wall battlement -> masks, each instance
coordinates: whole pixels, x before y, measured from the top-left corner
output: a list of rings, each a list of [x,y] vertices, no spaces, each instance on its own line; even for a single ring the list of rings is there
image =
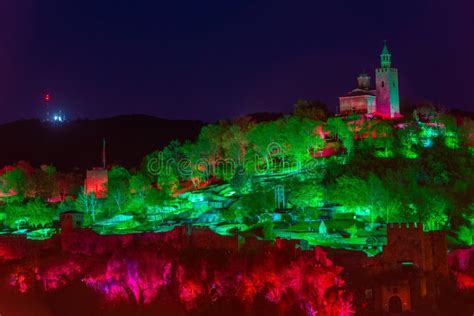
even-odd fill
[[[423,224],[421,223],[392,223],[387,225],[387,230],[410,230],[423,231]]]

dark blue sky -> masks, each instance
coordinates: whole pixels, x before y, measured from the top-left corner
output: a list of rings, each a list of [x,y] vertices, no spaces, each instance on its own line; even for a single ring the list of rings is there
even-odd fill
[[[408,1],[244,1],[128,1],[4,0],[0,5],[0,102],[2,111],[1,122],[38,116],[41,111],[41,95],[50,91],[55,103],[63,104],[70,117],[94,118],[120,114],[143,113],[161,117],[212,120],[253,112],[269,111],[274,112],[289,111],[296,98],[322,99],[334,110],[340,95],[355,87],[357,73],[365,71],[372,75],[378,63],[383,40],[388,39],[394,66],[399,68],[401,97],[430,99],[447,107],[474,110],[474,4],[469,0],[445,1],[414,0]]]

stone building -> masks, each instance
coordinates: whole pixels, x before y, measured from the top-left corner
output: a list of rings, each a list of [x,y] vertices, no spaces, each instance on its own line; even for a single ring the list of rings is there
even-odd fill
[[[388,224],[387,229],[387,244],[383,249],[382,253],[376,256],[369,262],[368,271],[372,284],[366,286],[366,298],[373,301],[373,310],[384,313],[392,313],[436,309],[435,302],[439,299],[440,291],[449,275],[448,264],[448,253],[445,231],[424,232],[422,224],[409,224]]]
[[[375,70],[375,90],[371,89],[370,77],[366,74],[359,75],[358,80],[358,87],[350,92],[345,96],[339,97],[339,114],[346,115],[353,113],[364,114],[375,114],[383,117],[392,118],[400,116],[399,100],[398,69],[392,67],[391,62],[391,55],[385,42],[380,58],[381,60],[381,66]]]
[[[361,74],[358,78],[358,87],[350,92],[345,96],[339,98],[340,104],[339,110],[340,114],[347,115],[353,113],[363,114],[367,113],[371,113],[375,112],[376,98],[374,90],[370,90],[370,77],[366,74]]]
[[[70,233],[78,229],[82,228],[84,219],[84,215],[82,212],[74,211],[67,211],[60,214],[60,220],[61,232],[64,233]]]
[[[91,193],[95,193],[97,198],[101,198],[106,197],[107,193],[108,174],[108,170],[104,168],[95,168],[91,170],[87,170],[86,174],[86,178],[84,182],[84,193],[87,194]]]

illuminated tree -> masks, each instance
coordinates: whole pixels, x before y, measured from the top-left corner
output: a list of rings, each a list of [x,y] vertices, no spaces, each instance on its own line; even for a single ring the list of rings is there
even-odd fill
[[[362,209],[366,208],[367,204],[367,185],[365,180],[357,177],[345,175],[337,179],[335,186],[332,187],[330,191],[332,201],[333,201],[342,205],[347,209]]]
[[[83,188],[82,188],[77,198],[76,203],[76,209],[83,211],[91,216],[92,220],[92,222],[96,222],[96,214],[98,209],[99,203],[97,198],[94,192],[89,193],[85,193]]]
[[[144,198],[144,197],[150,186],[150,181],[148,177],[141,173],[133,174],[130,178],[130,191],[135,194],[139,196]]]
[[[405,127],[397,130],[397,138],[399,143],[398,147],[402,157],[413,159],[418,157],[417,146],[419,141],[418,136],[419,131],[417,126],[413,124],[409,124]]]
[[[6,205],[5,210],[6,216],[5,220],[5,224],[12,228],[16,228],[18,231],[22,225],[26,225],[27,224],[29,219],[28,212],[25,206],[20,204],[14,203],[10,203]]]
[[[434,121],[437,117],[439,113],[438,114],[438,110],[436,107],[431,101],[427,100],[423,100],[417,104],[416,108],[413,113],[414,118],[417,120],[424,122],[430,122]]]
[[[276,237],[276,235],[273,229],[274,228],[274,224],[273,221],[270,220],[263,223],[263,234],[265,239],[268,240],[274,240]]]
[[[70,196],[66,197],[59,203],[58,208],[58,212],[59,214],[63,212],[69,211],[77,209],[77,205],[75,200],[71,197]],[[79,197],[79,194],[78,195]]]
[[[417,221],[422,222],[427,230],[436,230],[443,227],[447,222],[448,219],[447,212],[450,203],[442,193],[416,183],[412,183],[409,192],[406,192],[408,200],[408,205],[407,209],[412,212],[406,216],[412,221]]]
[[[251,176],[247,173],[245,171],[243,167],[238,167],[234,175],[230,181],[230,186],[237,192],[242,194],[246,194],[250,192],[252,184],[252,180]]]
[[[291,204],[301,208],[304,212],[305,207],[318,207],[323,205],[324,197],[324,189],[322,186],[315,184],[298,184],[291,192],[289,196],[289,201]]]
[[[221,128],[221,137],[219,138],[222,154],[220,159],[217,164],[217,173],[219,177],[227,181],[233,177],[238,168],[242,167],[248,146],[247,134],[248,130],[254,126],[250,121],[250,118],[244,118],[246,117],[229,122],[221,121],[219,124]]]
[[[18,229],[23,225],[29,225],[35,227],[48,225],[52,223],[54,214],[52,210],[40,199],[30,200],[26,205],[16,204],[11,204],[7,205],[5,209],[6,215],[6,219],[5,223],[11,227]]]
[[[379,157],[388,158],[393,156],[394,143],[393,132],[392,126],[386,121],[383,120],[374,125],[373,130],[376,137],[369,137],[372,143],[373,149],[375,151],[375,155]]]
[[[108,178],[107,189],[107,196],[108,204],[111,205],[116,206],[119,213],[121,213],[123,207],[127,201],[129,197],[130,191],[130,176],[129,172],[125,168],[118,166],[114,166],[109,172]]]
[[[248,132],[247,137],[252,150],[247,153],[247,160],[251,161],[255,159],[256,155],[265,162],[266,170],[269,171],[272,169],[272,156],[273,156],[279,153],[276,151],[281,151],[282,145],[283,144],[281,134],[275,122],[263,122],[258,124]]]
[[[397,201],[391,201],[394,199],[385,188],[383,182],[371,172],[367,180],[352,176],[343,176],[337,179],[336,185],[331,188],[330,195],[333,201],[340,204],[346,209],[350,211],[366,213],[369,217],[371,225],[373,224],[378,216],[385,217],[386,221],[388,222],[390,218],[390,210],[393,205],[397,205]]]
[[[261,189],[257,189],[247,194],[242,196],[240,200],[240,206],[242,213],[248,216],[253,216],[257,217],[260,222],[263,219],[264,215],[275,210],[276,207],[275,202],[274,191],[265,191]]]
[[[199,186],[200,183],[204,181],[208,178],[210,174],[210,170],[209,159],[202,153],[197,145],[191,142],[187,141],[182,145],[181,149],[184,157],[181,164],[181,168],[179,168],[181,178],[188,180],[191,180],[195,187]]]
[[[224,158],[232,159],[238,162],[237,166],[240,165],[245,157],[248,146],[248,142],[247,135],[248,131],[254,127],[255,123],[252,122],[252,118],[248,117],[241,117],[232,120],[230,124],[220,123],[225,126],[222,136],[222,149],[224,153]]]
[[[453,149],[459,148],[464,141],[463,138],[467,138],[462,131],[462,129],[458,127],[455,119],[452,115],[440,114],[435,120],[441,130],[439,134],[443,134],[444,139],[444,143],[446,147]]]
[[[63,173],[57,172],[56,177],[57,187],[60,199],[63,200],[68,196],[75,195],[78,193],[83,182],[82,176],[79,174],[71,172],[72,173]]]
[[[148,177],[141,173],[138,173],[131,176],[130,181],[130,194],[128,199],[126,208],[130,212],[138,214],[144,214],[147,206],[146,198],[150,193],[152,191],[156,191],[156,189],[151,186],[150,181]]]
[[[142,164],[143,173],[153,179],[160,189],[170,195],[179,188],[179,183],[180,179],[189,179],[192,175],[192,168],[190,164],[182,164],[182,162],[186,162],[183,152],[183,146],[178,141],[174,140],[169,143],[162,151],[157,151],[145,157],[145,158]]]
[[[457,232],[457,235],[458,239],[468,246],[471,246],[473,243],[473,235],[474,237],[473,229],[466,226],[467,225],[463,225],[461,226],[460,226]]]
[[[162,221],[164,220],[167,213],[165,210],[166,203],[169,199],[169,195],[163,191],[159,191],[153,188],[151,188],[147,193],[145,197],[145,207],[146,215],[150,216],[151,215],[153,219],[153,224],[155,224],[157,217]]]
[[[318,121],[326,121],[328,113],[327,106],[326,104],[318,100],[311,100],[297,99],[294,105],[294,115],[300,117]]]
[[[441,201],[433,201],[427,205],[433,206],[431,210],[426,209],[428,208],[423,209],[422,221],[427,230],[438,230],[444,228],[448,220],[446,205]]]
[[[356,237],[358,230],[357,226],[354,223],[353,225],[349,227],[346,231],[349,233],[352,238]]]
[[[222,129],[220,125],[212,125],[203,126],[195,143],[187,142],[183,145],[181,151],[191,164],[191,173],[190,178],[196,186],[203,180],[207,179],[209,176],[216,175],[218,161],[222,159],[221,150],[219,145],[222,134]]]
[[[156,251],[131,251],[125,256],[116,255],[108,258],[106,265],[101,272],[87,275],[84,279],[84,283],[92,287],[102,291],[107,288],[107,300],[123,300],[133,304],[138,304],[151,303],[160,289],[165,287],[171,276],[172,263],[163,258],[159,258]]]
[[[0,180],[2,183],[2,191],[5,193],[12,191],[16,193],[16,195],[7,199],[7,201],[23,201],[26,193],[27,187],[27,182],[28,180],[26,172],[22,168],[15,167],[14,169],[6,171],[0,178]]]
[[[311,150],[317,150],[323,148],[325,144],[325,142],[316,131],[316,127],[320,124],[315,121],[304,118],[302,119],[291,115],[286,121],[281,122],[282,125],[280,129],[283,136],[282,141],[284,145],[284,150],[283,154],[287,157],[289,157],[301,165],[305,163],[307,160],[312,159]]]
[[[28,223],[34,227],[43,226],[43,227],[47,225],[52,224],[54,213],[41,199],[37,198],[28,202],[26,206],[28,217]]]
[[[247,136],[250,148],[247,157],[247,161],[255,160],[255,155],[264,161],[267,171],[273,170],[275,166],[285,166],[285,164],[300,167],[307,161],[312,159],[311,152],[324,147],[325,143],[324,141],[316,130],[320,123],[309,119],[295,116],[291,116],[277,121],[259,123],[248,132]],[[274,165],[275,160],[279,162],[279,165]]]
[[[36,196],[40,197],[45,200],[54,196],[58,196],[59,192],[56,179],[56,168],[51,165],[42,165],[40,169],[36,169],[33,174],[33,181],[35,193],[35,197]]]
[[[349,128],[345,122],[339,117],[335,117],[333,118],[329,118],[326,125],[326,129],[329,131],[332,136],[336,136],[342,143],[347,152],[348,157],[351,153],[354,146],[354,133]]]

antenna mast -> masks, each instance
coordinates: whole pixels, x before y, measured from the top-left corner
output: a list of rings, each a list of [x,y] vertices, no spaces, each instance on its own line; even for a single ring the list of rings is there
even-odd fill
[[[102,157],[103,169],[107,168],[106,167],[106,142],[105,138],[103,138],[103,142]]]

